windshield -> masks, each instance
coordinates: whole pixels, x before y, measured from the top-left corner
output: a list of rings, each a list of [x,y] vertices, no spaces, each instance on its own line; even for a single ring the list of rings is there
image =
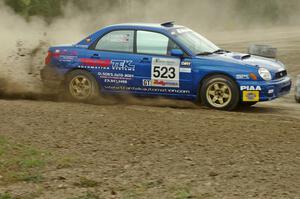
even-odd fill
[[[178,29],[173,29],[171,32],[171,34],[177,38],[179,42],[180,42],[188,48],[196,55],[206,53],[212,53],[220,49],[219,47],[218,47],[207,39],[199,34],[187,28],[180,28]]]

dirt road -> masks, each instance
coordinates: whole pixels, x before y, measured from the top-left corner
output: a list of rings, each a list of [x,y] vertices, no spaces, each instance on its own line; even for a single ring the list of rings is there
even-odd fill
[[[226,198],[230,199],[251,198],[300,198],[300,105],[293,102],[293,95],[288,96],[272,103],[261,104],[249,109],[232,112],[222,112],[196,107],[192,103],[165,100],[143,101],[105,105],[94,105],[45,101],[1,99],[0,130],[0,193],[7,192],[6,196],[10,198],[67,199],[132,198],[142,199],[175,198],[181,199],[194,198]],[[250,43],[263,40],[280,48],[279,56],[286,64],[293,77],[300,72],[299,44],[300,40],[298,29],[290,29],[289,34],[273,31],[272,37],[268,34],[258,39],[257,34],[235,32],[237,43],[231,37],[223,38],[217,35],[218,43],[227,49],[242,50]]]

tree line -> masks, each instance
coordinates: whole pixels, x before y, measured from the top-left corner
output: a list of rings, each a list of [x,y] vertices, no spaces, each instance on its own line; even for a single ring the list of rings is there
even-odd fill
[[[96,2],[95,0],[4,0],[5,4],[12,8],[15,12],[21,15],[26,18],[28,18],[32,16],[41,16],[48,20],[48,21],[63,14],[62,7],[67,4],[70,3],[84,11],[85,10],[89,9],[92,5],[88,3],[93,1]],[[98,0],[99,3],[111,4],[109,5],[114,6],[123,0]]]
[[[104,3],[109,6],[115,6],[122,3],[125,4],[131,1],[142,1],[140,0],[3,0],[9,6],[17,13],[27,18],[31,16],[41,16],[50,21],[55,17],[62,15],[62,6],[70,2],[77,6],[82,10],[87,10],[96,4],[100,5]],[[289,17],[291,13],[296,12],[300,9],[300,0],[232,0],[234,3],[233,9],[238,13],[240,17],[249,21],[261,20],[269,22],[276,22],[280,21],[283,22]],[[89,3],[94,2],[94,5]]]

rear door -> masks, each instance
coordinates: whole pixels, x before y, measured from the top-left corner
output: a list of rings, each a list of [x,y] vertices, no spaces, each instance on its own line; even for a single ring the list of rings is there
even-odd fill
[[[119,91],[126,91],[127,87],[134,86],[135,65],[137,61],[134,55],[134,38],[135,30],[116,30],[106,34],[95,43],[88,51],[83,58],[80,59],[81,67],[86,68],[91,71],[101,85],[102,91],[118,92]]]

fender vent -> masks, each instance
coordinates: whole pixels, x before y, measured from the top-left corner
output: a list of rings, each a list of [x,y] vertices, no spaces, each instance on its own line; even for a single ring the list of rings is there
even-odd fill
[[[250,58],[251,56],[252,55],[248,54],[241,57],[242,60]]]

